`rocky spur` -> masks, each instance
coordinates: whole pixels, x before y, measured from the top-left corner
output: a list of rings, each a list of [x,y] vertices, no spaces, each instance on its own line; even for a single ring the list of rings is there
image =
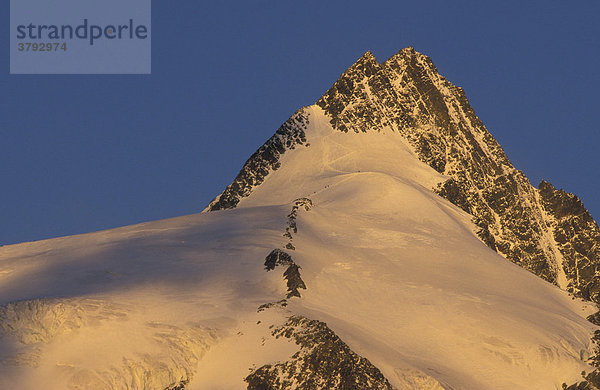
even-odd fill
[[[87,19],[83,19],[83,23],[75,26],[70,24],[58,25],[43,25],[30,23],[27,25],[17,25],[17,39],[28,39],[43,40],[47,39],[54,40],[78,39],[87,40],[92,46],[96,40],[103,39],[113,40],[114,39],[147,39],[149,34],[149,28],[144,24],[136,24],[133,19],[129,19],[127,24],[110,24],[102,25],[90,24]]]

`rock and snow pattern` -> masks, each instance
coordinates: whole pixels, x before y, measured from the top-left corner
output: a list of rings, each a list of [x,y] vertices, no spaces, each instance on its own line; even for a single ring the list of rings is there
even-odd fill
[[[586,319],[597,311],[598,294],[596,270],[600,238],[599,228],[578,198],[543,182],[537,190],[512,164],[470,107],[463,92],[439,75],[430,59],[408,47],[381,64],[368,52],[346,71],[317,104],[300,109],[247,161],[239,175],[202,213],[87,234],[0,247],[0,389],[137,389],[160,390],[240,389],[558,389],[583,380],[581,372],[592,372],[596,346],[591,340],[598,327]]]

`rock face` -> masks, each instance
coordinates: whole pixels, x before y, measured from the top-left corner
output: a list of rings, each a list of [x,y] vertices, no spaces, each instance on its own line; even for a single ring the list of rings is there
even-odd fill
[[[390,129],[399,133],[409,141],[419,158],[437,171],[451,177],[436,190],[439,194],[474,216],[474,220],[480,228],[479,235],[486,244],[514,262],[555,284],[560,272],[556,249],[545,244],[551,237],[536,190],[522,173],[514,168],[497,142],[474,113],[462,89],[453,85],[440,75],[430,59],[408,47],[381,64],[368,52],[352,65],[317,103],[330,116],[333,127],[344,132],[380,131]]]
[[[323,322],[296,315],[290,317],[284,325],[276,328],[272,332],[272,336],[277,338],[284,337],[294,340],[300,349],[290,360],[280,363],[265,365],[255,370],[245,378],[249,390],[282,389],[305,389],[309,390],[326,389],[353,390],[365,389],[380,390],[392,390],[391,385],[378,368],[372,365],[369,360],[356,354]]]
[[[598,276],[600,256],[600,230],[597,224],[578,197],[562,190],[556,190],[550,183],[542,181],[539,186],[541,201],[545,209],[552,218],[551,225],[553,232],[554,239],[564,259],[563,268],[569,280],[568,290],[595,302],[600,302],[600,280]]]
[[[275,269],[278,266],[287,266],[287,267],[283,275],[286,280],[288,289],[287,298],[291,298],[292,296],[301,297],[299,289],[306,289],[306,286],[300,275],[300,267],[297,265],[289,254],[279,249],[275,249],[269,253],[265,259],[265,268],[267,271]]]

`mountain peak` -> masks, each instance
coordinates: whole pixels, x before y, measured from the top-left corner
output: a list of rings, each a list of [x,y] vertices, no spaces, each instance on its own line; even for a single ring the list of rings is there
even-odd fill
[[[361,61],[368,62],[373,61],[377,62],[377,61],[371,50],[368,50],[361,56],[357,62],[363,60]]]
[[[415,50],[411,45],[400,50],[386,61],[388,61],[393,58],[397,57],[406,58],[417,58],[421,56],[425,57],[423,54]]]
[[[375,74],[380,70],[381,66],[371,51],[367,51],[359,58],[344,72],[340,78],[370,77]]]
[[[386,60],[383,65],[387,67],[394,67],[394,62],[399,69],[405,70],[409,67],[417,67],[426,68],[431,75],[439,76],[438,71],[430,57],[417,51],[411,46],[399,50],[395,55],[394,55]]]
[[[437,184],[436,192],[471,215],[480,239],[503,256],[544,279],[587,299],[600,303],[600,277],[588,270],[600,265],[600,246],[592,245],[597,236],[600,240],[600,230],[585,208],[562,193],[543,185],[538,189],[533,187],[525,175],[514,167],[499,144],[476,115],[463,90],[441,76],[430,58],[408,46],[380,64],[369,50],[349,67],[316,103],[318,109],[300,110],[248,161],[232,185],[211,203],[210,210],[236,207],[241,199],[250,196],[255,188],[265,180],[268,174],[281,166],[282,154],[298,146],[309,147],[312,143],[306,125],[317,119],[326,121],[331,128],[342,133],[395,133],[411,147],[415,156],[447,179]],[[566,240],[575,240],[586,236],[586,253],[578,254]],[[557,218],[563,221],[579,220],[576,231],[558,227]],[[592,276],[581,279],[579,270]],[[564,203],[575,204],[568,207],[556,206]]]
[[[342,74],[338,80],[340,85],[350,79],[357,81],[366,77],[371,77],[381,72],[389,69],[395,67],[397,71],[403,70],[409,66],[415,66],[416,63],[427,64],[429,69],[437,73],[437,70],[433,64],[432,60],[427,56],[417,51],[411,46],[402,49],[382,63],[378,61],[370,50],[366,52],[360,57]]]
[[[411,45],[400,50],[395,54],[383,62],[379,62],[374,55],[371,50],[366,51],[355,63],[371,63],[375,62],[379,64],[382,64],[394,58],[402,58],[406,59],[410,58],[419,59],[430,59],[429,57],[416,50]]]

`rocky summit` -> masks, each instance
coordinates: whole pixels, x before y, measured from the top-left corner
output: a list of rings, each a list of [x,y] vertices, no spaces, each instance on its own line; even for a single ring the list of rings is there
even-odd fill
[[[381,63],[368,51],[350,66],[315,104],[299,109],[249,158],[231,184],[200,213],[87,234],[0,247],[0,388],[31,389],[149,389],[164,390],[245,389],[255,390],[314,389],[599,389],[600,377],[599,283],[600,229],[579,198],[544,181],[536,188],[513,166],[502,149],[471,108],[463,90],[440,75],[430,58],[408,47]]]
[[[597,224],[576,196],[558,190],[543,180],[538,189],[534,188],[524,174],[513,166],[499,144],[475,114],[462,88],[455,86],[439,74],[431,59],[409,47],[380,64],[369,51],[358,59],[316,103],[327,115],[333,128],[344,133],[380,132],[385,129],[398,133],[410,143],[419,159],[449,178],[434,189],[440,195],[473,216],[473,222],[479,227],[478,236],[491,248],[518,265],[578,296],[599,303],[600,279],[598,274],[600,259],[600,231]],[[252,187],[260,184],[270,169],[275,170],[279,167],[278,157],[298,144],[307,146],[302,127],[310,120],[300,110],[286,122],[269,141],[250,158],[234,182],[208,207],[212,210],[235,207],[240,198],[249,195]]]

